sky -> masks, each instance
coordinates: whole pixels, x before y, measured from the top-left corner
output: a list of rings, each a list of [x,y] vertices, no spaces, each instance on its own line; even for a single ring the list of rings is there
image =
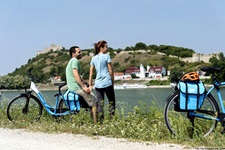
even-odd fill
[[[135,46],[135,43],[142,42],[148,45],[169,45],[193,49],[196,53],[209,54],[219,52],[225,53],[225,0],[35,0],[0,0],[0,77],[12,72],[16,69],[27,63],[29,59],[35,57],[37,52],[53,44],[64,47],[68,49],[72,46],[77,45],[82,49],[86,49],[93,48],[93,44],[101,40],[106,40],[109,46],[115,49],[121,48],[124,49],[128,46]]]

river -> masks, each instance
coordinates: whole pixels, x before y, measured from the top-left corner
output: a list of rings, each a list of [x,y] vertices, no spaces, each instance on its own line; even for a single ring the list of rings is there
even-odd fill
[[[172,88],[141,88],[139,89],[115,89],[116,100],[117,104],[116,102],[117,107],[124,106],[124,105],[131,108],[130,109],[139,104],[140,101],[144,102],[147,106],[147,107],[151,106],[153,101],[155,102],[157,106],[162,107],[165,105],[165,100],[167,97],[173,90]],[[2,91],[2,99],[6,100],[8,102],[20,93],[22,92],[20,91]],[[56,92],[57,91],[41,91],[41,92],[46,100],[50,105],[54,105],[54,102],[55,100],[53,96]],[[221,88],[222,97],[225,96],[225,89],[225,88]],[[107,97],[106,100],[105,104],[109,103],[108,102]],[[215,93],[212,94],[215,96]],[[225,101],[225,97],[224,98]]]

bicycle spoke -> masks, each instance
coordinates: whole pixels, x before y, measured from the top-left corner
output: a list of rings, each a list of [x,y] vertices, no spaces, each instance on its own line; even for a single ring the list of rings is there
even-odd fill
[[[170,132],[177,137],[182,138],[192,138],[196,136],[201,137],[205,137],[207,136],[215,129],[217,122],[216,120],[208,119],[197,117],[191,116],[191,112],[179,111],[175,111],[174,109],[174,105],[178,98],[178,93],[179,92],[175,93],[169,98],[167,103],[164,109],[164,120],[165,118],[166,125]],[[200,111],[192,111],[199,115],[203,115],[202,114],[206,115],[210,118],[216,117],[216,113],[212,113],[218,111],[216,105],[215,107],[214,101],[207,97],[204,101],[200,109]]]
[[[26,97],[22,96],[18,96],[20,97],[17,97],[10,102],[7,108],[7,116],[9,120],[14,122],[15,123],[20,123],[20,124],[28,122],[33,122],[38,121],[42,113],[42,109],[41,104],[37,102],[37,100],[33,98],[34,97],[29,98],[29,102]],[[28,102],[30,103],[27,103]]]

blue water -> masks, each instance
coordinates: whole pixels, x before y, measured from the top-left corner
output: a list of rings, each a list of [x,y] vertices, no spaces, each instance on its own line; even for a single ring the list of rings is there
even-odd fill
[[[165,99],[173,90],[170,88],[149,88],[146,88],[142,89],[115,89],[115,93],[117,105],[118,105],[121,103],[126,103],[132,107],[133,107],[139,103],[140,101],[144,102],[148,105],[150,105],[152,100],[155,100],[158,104],[162,105]],[[42,94],[48,103],[53,104],[55,100],[53,95],[57,92],[55,91],[41,91]],[[9,101],[15,97],[23,91],[5,91],[3,92],[2,93],[3,97],[8,101]],[[105,101],[105,104],[107,104],[107,97]]]
[[[137,105],[139,105],[140,101],[146,103],[147,108],[148,107],[151,106],[153,101],[155,102],[157,106],[162,107],[165,105],[165,100],[169,94],[174,90],[170,88],[145,88],[143,89],[115,89],[116,100],[116,104],[117,108],[120,108],[122,106],[126,105],[126,106],[131,108],[131,109]],[[2,99],[6,100],[7,102],[3,104],[5,104],[16,96],[23,91],[2,91]],[[43,96],[46,100],[48,104],[53,105],[54,105],[55,99],[53,95],[57,92],[55,91],[41,91],[41,92]],[[222,97],[224,97],[223,100],[225,100],[225,88],[221,88]],[[105,104],[106,106],[108,101],[106,97]],[[214,91],[213,93],[214,97],[216,93]]]

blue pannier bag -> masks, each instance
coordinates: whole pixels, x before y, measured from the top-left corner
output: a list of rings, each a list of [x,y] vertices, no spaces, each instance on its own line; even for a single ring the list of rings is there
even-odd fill
[[[80,108],[79,95],[74,92],[72,92],[68,90],[64,93],[63,97],[64,95],[64,99],[67,106],[71,111],[80,111]]]
[[[179,106],[181,110],[197,110],[201,107],[205,97],[205,92],[206,92],[204,84],[201,81],[197,82],[189,82],[181,81],[178,83],[179,97],[178,95]]]

